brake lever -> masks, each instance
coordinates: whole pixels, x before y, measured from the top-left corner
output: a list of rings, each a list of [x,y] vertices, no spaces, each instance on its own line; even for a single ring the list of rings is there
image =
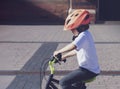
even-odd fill
[[[61,63],[57,57],[52,56],[50,59],[51,62],[55,61],[53,62],[55,63],[59,63],[57,64],[61,65]]]
[[[61,61],[62,54],[60,53],[54,57],[53,55],[50,61],[54,61],[54,63],[59,63],[57,64],[61,65]],[[62,60],[65,64],[66,60],[67,59],[65,59],[63,60]]]
[[[54,59],[58,61],[55,63],[59,63],[57,64],[61,65],[61,63],[58,58]]]
[[[63,62],[66,63],[66,59],[64,59]]]

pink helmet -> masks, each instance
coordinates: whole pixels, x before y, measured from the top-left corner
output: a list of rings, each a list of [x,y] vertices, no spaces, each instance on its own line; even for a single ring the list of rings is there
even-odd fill
[[[65,21],[64,28],[64,30],[71,30],[76,28],[82,25],[86,25],[90,23],[91,19],[90,17],[90,13],[87,11],[83,9],[77,9],[79,10],[75,10],[70,14],[69,14]]]

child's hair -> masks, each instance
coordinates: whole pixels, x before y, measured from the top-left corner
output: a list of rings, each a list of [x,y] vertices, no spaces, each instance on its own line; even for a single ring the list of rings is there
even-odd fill
[[[89,24],[85,25],[82,25],[77,28],[77,31],[80,33],[84,31],[89,29]]]

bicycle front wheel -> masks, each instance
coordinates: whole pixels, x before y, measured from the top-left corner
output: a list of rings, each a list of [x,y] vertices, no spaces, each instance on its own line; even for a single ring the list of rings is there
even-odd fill
[[[43,78],[42,83],[42,87],[41,85],[42,89],[58,89],[59,83],[59,81],[53,78],[53,74],[52,74],[48,76],[47,75]]]
[[[50,72],[48,66],[48,61],[46,61],[42,64],[44,65],[41,67],[40,82],[40,89],[58,89],[59,85],[59,81],[58,80],[53,78],[53,74],[50,74]]]
[[[48,71],[47,73],[48,65],[49,60],[47,60],[43,62],[41,68],[40,72],[41,70],[40,78],[40,89],[45,89],[47,82],[48,81],[50,72]],[[49,87],[48,87],[48,89],[53,89]]]

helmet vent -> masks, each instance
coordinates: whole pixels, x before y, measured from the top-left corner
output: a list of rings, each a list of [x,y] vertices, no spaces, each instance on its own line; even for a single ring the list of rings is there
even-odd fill
[[[67,25],[71,20],[70,18],[68,21],[67,19]]]
[[[75,14],[73,14],[69,17],[71,17]]]
[[[78,16],[79,14],[78,13],[74,16]]]
[[[85,18],[85,20],[89,19],[90,15],[87,15]]]

